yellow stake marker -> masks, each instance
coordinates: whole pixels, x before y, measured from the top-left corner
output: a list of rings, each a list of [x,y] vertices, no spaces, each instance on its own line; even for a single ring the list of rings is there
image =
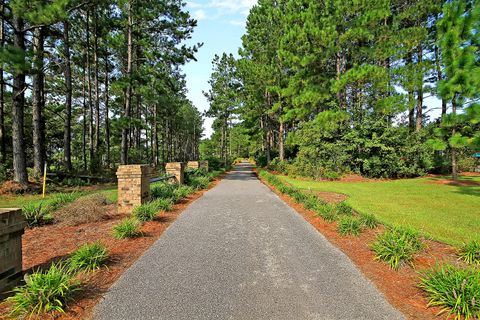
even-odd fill
[[[44,168],[43,185],[43,191],[42,198],[45,198],[46,192],[46,181],[47,167],[47,163],[45,162]]]

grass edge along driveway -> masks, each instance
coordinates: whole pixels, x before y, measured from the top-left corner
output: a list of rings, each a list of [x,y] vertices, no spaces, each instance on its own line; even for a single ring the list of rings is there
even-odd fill
[[[438,184],[434,183],[436,178],[425,178],[364,182],[315,181],[301,180],[285,176],[278,176],[283,180],[301,189],[310,189],[315,191],[332,192],[344,194],[349,198],[345,201],[359,212],[372,213],[383,223],[389,225],[406,225],[412,227],[433,239],[454,245],[458,245],[473,240],[480,240],[480,186],[459,186]],[[480,177],[465,177],[464,179],[480,182]]]

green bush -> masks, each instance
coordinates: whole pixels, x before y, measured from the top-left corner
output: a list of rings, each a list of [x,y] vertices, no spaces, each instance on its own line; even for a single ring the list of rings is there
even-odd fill
[[[396,270],[403,264],[410,264],[411,266],[415,254],[422,249],[423,245],[422,241],[418,233],[410,229],[395,227],[387,230],[383,233],[377,236],[376,240],[371,245],[372,250],[376,253],[376,259],[387,262],[392,269]]]
[[[460,249],[458,254],[460,259],[464,261],[469,264],[480,264],[480,241],[470,241],[472,242],[463,245]],[[479,298],[479,302],[480,304],[480,300]]]
[[[76,177],[72,177],[74,178],[67,178],[62,181],[62,184],[69,187],[77,187],[86,186],[90,185],[90,183],[86,181]]]
[[[22,209],[22,213],[26,221],[29,228],[43,225],[48,224],[53,222],[53,216],[44,209],[43,203],[36,204],[31,203],[25,205]]]
[[[72,277],[65,265],[57,264],[53,264],[46,272],[35,272],[25,277],[26,285],[13,289],[13,295],[6,300],[12,305],[11,316],[26,316],[37,315],[49,312],[64,312],[66,305],[76,291],[80,290],[80,283]]]
[[[153,183],[151,186],[151,194],[153,198],[173,198],[174,196],[174,191],[176,187],[174,184],[170,184],[165,182],[156,182],[158,183]]]
[[[208,188],[208,187],[210,183],[210,178],[207,176],[195,176],[190,178],[187,184],[192,187],[198,190]]]
[[[99,242],[95,242],[90,244],[85,244],[75,251],[68,260],[68,265],[70,270],[75,272],[80,271],[87,271],[87,272],[96,270],[104,266],[106,261],[109,257],[107,249],[104,245]]]
[[[378,226],[379,222],[373,214],[361,213],[359,218],[362,225],[366,227],[371,229],[375,229]]]
[[[317,215],[321,216],[324,220],[330,223],[337,220],[338,216],[334,206],[330,204],[326,203],[325,203],[316,207],[315,212],[316,210],[316,215]]]
[[[151,202],[153,203],[153,204],[156,208],[158,214],[158,211],[170,211],[172,208],[173,203],[172,200],[167,198],[168,199],[157,199]]]
[[[429,295],[429,306],[436,306],[442,308],[441,313],[447,312],[450,315],[454,315],[456,319],[480,319],[480,270],[473,268],[457,268],[451,265],[447,265],[440,267],[422,272],[422,274],[419,286]]]
[[[353,210],[349,204],[348,204],[344,201],[343,201],[339,203],[334,207],[339,215],[345,215],[352,216],[353,214]]]
[[[349,216],[344,216],[346,217],[342,217],[338,223],[337,229],[339,233],[343,236],[348,235],[358,236],[361,233],[362,227],[361,221],[353,217]]]
[[[114,238],[119,239],[133,238],[141,235],[141,232],[139,231],[140,223],[139,221],[133,218],[125,218],[120,222],[113,227],[113,234]]]
[[[323,201],[318,198],[315,194],[311,194],[305,194],[305,198],[303,202],[303,204],[307,209],[312,210],[323,203]]]
[[[144,222],[153,220],[160,210],[158,208],[155,202],[156,201],[152,201],[141,205],[133,209],[132,215],[139,221]]]

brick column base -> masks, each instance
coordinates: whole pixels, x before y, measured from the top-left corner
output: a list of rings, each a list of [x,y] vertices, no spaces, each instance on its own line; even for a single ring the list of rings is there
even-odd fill
[[[118,185],[118,212],[121,214],[131,214],[134,208],[143,204],[150,200],[150,178],[152,174],[152,168],[147,165],[120,165],[117,171]]]

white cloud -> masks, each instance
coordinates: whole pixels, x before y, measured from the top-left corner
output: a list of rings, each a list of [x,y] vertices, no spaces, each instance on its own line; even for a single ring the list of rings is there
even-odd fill
[[[229,20],[231,21],[227,21],[232,25],[237,26],[241,26],[241,27],[245,26],[245,21],[235,20]]]
[[[244,15],[247,15],[249,11],[257,2],[257,0],[212,0],[209,4],[208,6],[214,8],[220,9],[222,11],[230,13],[240,13]]]
[[[192,1],[187,1],[186,7],[193,12],[192,15],[195,19],[199,20],[204,19],[214,19],[222,16],[229,15],[240,15],[247,16],[250,10],[257,2],[257,0],[208,0],[204,3]],[[208,17],[206,12],[209,12]]]
[[[199,10],[195,10],[192,14],[192,17],[197,20],[199,21],[205,19],[207,17],[206,12],[202,9],[197,9]]]

